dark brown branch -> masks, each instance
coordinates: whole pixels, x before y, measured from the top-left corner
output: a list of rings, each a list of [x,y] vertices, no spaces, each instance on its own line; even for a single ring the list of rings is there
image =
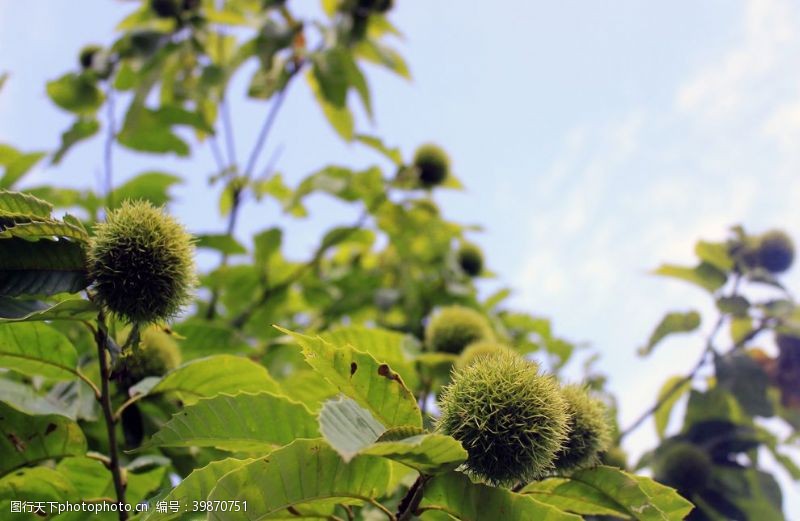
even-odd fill
[[[119,449],[116,434],[116,421],[113,413],[109,388],[110,372],[107,353],[108,337],[104,314],[101,310],[98,315],[98,323],[95,335],[100,372],[101,384],[99,402],[102,409],[107,430],[109,449],[109,460],[108,467],[112,474],[117,501],[125,504],[125,491],[126,485],[123,478],[119,458]],[[123,507],[119,509],[119,521],[127,521],[128,515]]]

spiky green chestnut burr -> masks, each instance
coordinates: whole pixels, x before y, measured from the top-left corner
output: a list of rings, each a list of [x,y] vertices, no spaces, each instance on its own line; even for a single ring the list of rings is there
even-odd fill
[[[576,385],[571,385],[562,387],[562,392],[566,405],[569,418],[568,422],[569,434],[564,446],[557,452],[555,464],[559,470],[567,472],[595,465],[599,462],[599,453],[607,449],[611,440],[610,427],[605,405],[599,400],[590,396],[584,387]]]
[[[93,63],[95,55],[103,49],[99,46],[95,45],[87,45],[80,50],[79,55],[79,63],[83,69],[88,69],[92,68]]]
[[[474,363],[478,363],[483,359],[487,357],[491,357],[506,353],[517,354],[511,348],[501,343],[489,340],[484,340],[473,343],[467,346],[461,354],[456,362],[456,369],[462,369]]]
[[[451,383],[442,390],[439,400],[440,414],[437,429],[460,441],[469,455],[464,467],[473,475],[493,485],[509,486],[541,477],[553,468],[554,457],[566,439],[568,416],[565,403],[557,383],[553,378],[542,374],[536,364],[512,353],[502,353],[454,372]]]
[[[481,250],[476,246],[472,244],[465,244],[458,250],[458,262],[464,272],[471,277],[479,276],[482,271],[483,267],[483,256]]]
[[[763,234],[759,239],[758,254],[758,259],[759,265],[772,273],[781,273],[785,271],[792,265],[794,257],[795,251],[793,242],[787,234],[779,230],[773,230]]]
[[[654,478],[658,481],[674,488],[685,495],[691,494],[691,492],[701,490],[708,484],[712,470],[712,462],[707,452],[693,444],[684,442],[676,442],[664,449],[654,466]]]
[[[161,376],[179,366],[181,362],[181,355],[178,345],[172,336],[157,327],[151,326],[143,329],[140,335],[140,340],[138,344],[126,349],[120,361],[121,373],[122,377],[129,385],[151,376]],[[131,329],[126,327],[122,332],[120,342],[124,342]]]
[[[461,353],[468,345],[481,340],[491,339],[493,335],[488,322],[484,316],[472,309],[461,306],[452,306],[443,308],[432,317],[426,328],[425,333],[426,344],[430,350],[456,354]]]
[[[424,144],[419,147],[416,152],[414,157],[413,166],[418,170],[419,182],[424,188],[431,188],[443,183],[449,174],[450,168],[450,161],[448,156],[444,150],[436,145],[432,144]]]
[[[169,18],[177,16],[180,10],[180,6],[178,0],[150,0],[150,7],[159,18]]]
[[[125,322],[142,324],[167,321],[175,316],[191,300],[191,292],[196,282],[193,256],[194,248],[191,235],[173,218],[160,209],[145,201],[125,201],[119,208],[110,212],[105,223],[96,224],[94,237],[88,254],[89,272],[97,299],[107,309]]]

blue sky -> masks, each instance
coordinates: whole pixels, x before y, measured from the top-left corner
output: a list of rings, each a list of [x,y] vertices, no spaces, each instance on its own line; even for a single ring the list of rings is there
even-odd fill
[[[376,117],[374,131],[409,155],[420,141],[434,140],[448,148],[467,191],[439,196],[447,212],[458,220],[482,224],[486,231],[473,237],[485,250],[501,282],[487,282],[486,291],[502,283],[515,288],[514,304],[554,319],[557,331],[575,341],[588,341],[604,354],[600,368],[611,375],[611,386],[621,398],[623,425],[645,408],[666,377],[686,371],[696,359],[702,336],[667,341],[650,360],[639,360],[634,353],[666,310],[708,307],[703,295],[689,287],[646,274],[662,261],[689,261],[697,238],[723,238],[729,225],[743,223],[755,232],[779,225],[800,241],[800,4],[791,0],[723,0],[655,2],[624,0],[613,2],[457,2],[400,0],[392,18],[406,36],[398,45],[410,64],[414,80],[410,83],[371,69]],[[94,1],[0,0],[0,69],[13,73],[0,98],[0,140],[28,149],[53,148],[69,119],[45,99],[44,82],[73,67],[78,48],[89,41],[110,42],[112,24],[133,7],[131,2]],[[379,160],[368,152],[340,142],[322,120],[304,85],[290,94],[267,154],[282,147],[278,166],[290,183],[330,162],[362,166]],[[177,189],[175,211],[196,231],[220,231],[222,225],[215,211],[217,190],[209,190],[205,180],[212,169],[209,151],[204,148],[192,162],[115,153],[117,180],[147,169],[174,170],[193,179]],[[36,171],[34,180],[76,185],[94,185],[101,166],[99,140],[74,151],[60,168]],[[312,220],[291,225],[289,251],[305,256],[317,241],[317,231],[333,217],[347,223],[348,210],[315,199]],[[233,107],[239,156],[245,156],[267,108],[262,104],[240,103]],[[249,206],[244,213],[241,238],[280,219],[275,206]],[[628,441],[634,454],[652,443],[653,428],[647,425]],[[787,497],[793,517],[800,518],[800,498]],[[800,287],[797,268],[786,278],[792,288]],[[236,82],[234,96],[244,91],[244,81]]]

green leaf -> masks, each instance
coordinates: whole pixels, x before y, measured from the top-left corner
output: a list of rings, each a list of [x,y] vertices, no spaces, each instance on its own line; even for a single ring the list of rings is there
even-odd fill
[[[277,228],[271,228],[257,234],[253,237],[254,251],[254,264],[261,268],[266,268],[270,260],[275,253],[279,252],[282,243],[283,233],[281,229]]]
[[[487,513],[493,513],[504,521],[580,521],[580,517],[560,510],[526,495],[514,493],[505,489],[472,483],[466,475],[454,472],[434,477],[424,489],[424,496],[420,505],[420,510],[440,510],[459,520],[466,521],[485,521]]]
[[[264,458],[259,459],[227,474],[218,482],[208,499],[214,501],[247,501],[247,516],[243,513],[217,511],[209,513],[209,520],[222,521],[248,519],[289,519],[304,511],[331,508],[336,504],[343,503],[351,504],[375,500],[385,494],[391,475],[389,461],[369,456],[360,456],[347,463],[322,440],[296,440],[289,445],[276,450]],[[313,515],[309,517],[327,517],[323,515]]]
[[[40,395],[30,384],[22,383],[4,378],[0,378],[0,394],[5,402],[13,407],[17,410],[26,414],[35,415],[54,414],[63,416],[75,420],[74,410],[71,410],[69,405],[51,395]]]
[[[34,153],[18,154],[12,161],[1,163],[5,165],[5,172],[0,181],[0,188],[5,189],[10,188],[27,173],[45,156],[45,152],[32,152]]]
[[[722,287],[727,280],[727,275],[709,263],[704,262],[694,268],[689,268],[672,265],[663,265],[653,272],[654,274],[664,276],[680,279],[691,283],[701,287],[712,293]]]
[[[747,317],[750,306],[749,301],[744,297],[738,295],[734,296],[724,296],[717,299],[717,306],[720,312],[723,313],[729,314],[735,317],[741,317],[739,318]]]
[[[58,79],[48,82],[46,88],[48,96],[61,108],[77,114],[87,115],[94,114],[104,101],[104,95],[97,87],[92,79],[87,75],[81,75],[73,73],[68,73]]]
[[[319,424],[321,433],[329,443],[342,457],[346,462],[350,460],[363,449],[374,443],[387,429],[374,418],[370,412],[351,399],[340,395],[339,399],[325,402],[319,416]]]
[[[50,326],[40,322],[28,322],[15,324],[0,324],[0,367],[8,368],[26,375],[37,375],[61,380],[75,378],[78,358],[76,350],[67,337]]]
[[[98,502],[115,496],[113,481],[112,475],[101,461],[85,457],[69,457],[62,460],[55,468],[70,481],[76,490],[76,499],[87,502]],[[126,472],[126,499],[130,504],[135,504],[141,501],[160,486],[164,479],[166,468],[162,466],[143,472]],[[85,517],[72,518],[76,521],[83,521]],[[66,516],[61,515],[59,519]]]
[[[213,447],[224,450],[235,451],[268,451],[277,445],[285,445],[297,438],[313,438],[319,436],[316,418],[304,406],[285,397],[269,393],[242,393],[235,395],[222,394],[212,398],[202,399],[175,414],[142,448],[159,447]]]
[[[138,175],[129,180],[117,188],[112,193],[112,199],[116,208],[124,201],[128,199],[133,200],[148,200],[156,206],[160,206],[164,205],[170,201],[169,190],[173,185],[183,183],[181,177],[171,174],[155,171],[150,171]]]
[[[554,478],[532,483],[523,488],[520,493],[536,497],[540,501],[550,504],[558,508],[585,515],[611,515],[644,521],[676,521],[684,519],[692,509],[692,505],[670,488],[656,483],[648,478],[632,475],[613,467],[599,466],[592,469],[578,471],[568,478]]]
[[[657,401],[662,403],[654,412],[654,419],[656,427],[656,431],[660,439],[663,439],[668,425],[672,410],[681,397],[691,389],[691,381],[687,380],[682,376],[673,376],[666,381],[662,386],[658,394]],[[672,392],[668,398],[666,394]]]
[[[35,497],[37,501],[52,501],[61,503],[74,500],[76,496],[76,492],[71,482],[61,472],[48,467],[39,466],[30,468],[23,468],[16,472],[7,475],[0,479],[0,505],[5,500],[28,501]],[[3,506],[5,512],[9,512],[11,505]],[[50,511],[47,506],[44,511]]]
[[[50,295],[63,292],[76,293],[85,288],[88,284],[84,251],[80,244],[66,240],[32,242],[20,238],[4,239],[0,251],[0,296],[39,295]]]
[[[347,141],[351,141],[354,136],[354,119],[352,114],[345,105],[337,105],[331,102],[323,92],[323,89],[319,82],[318,78],[313,72],[309,71],[306,75],[307,81],[316,99],[326,118],[340,137]],[[329,86],[329,88],[331,95],[337,91]]]
[[[280,387],[264,367],[244,357],[229,355],[216,355],[191,361],[168,373],[149,389],[131,388],[131,393],[142,392],[148,396],[167,393],[175,393],[185,405],[191,405],[201,399],[215,396],[223,393],[232,394],[239,392],[258,393],[262,392],[279,393]]]
[[[53,305],[49,305],[39,301],[19,300],[6,297],[0,297],[0,323],[43,321],[58,320],[90,320],[97,316],[97,308],[92,302],[82,299],[70,299],[59,302]]]
[[[0,212],[36,218],[50,218],[54,206],[47,202],[30,195],[18,192],[13,192],[4,190],[0,190]]]
[[[649,355],[658,343],[668,336],[675,333],[687,333],[696,330],[700,325],[701,319],[700,314],[696,311],[692,310],[687,312],[672,312],[665,315],[652,333],[647,344],[638,350],[639,355],[644,356]]]
[[[447,435],[433,433],[419,435],[395,441],[378,442],[360,451],[360,454],[386,457],[426,474],[437,474],[451,471],[467,460],[467,454],[460,442]]]
[[[97,134],[100,128],[99,122],[93,117],[86,117],[85,116],[77,119],[70,128],[63,132],[61,136],[61,144],[59,148],[55,153],[52,159],[52,164],[58,164],[72,147],[79,142],[87,139]]]
[[[0,401],[0,435],[0,476],[21,466],[34,464],[42,460],[60,458],[65,456],[85,454],[87,448],[87,442],[79,425],[64,416],[56,415],[30,416],[19,411]]]
[[[719,387],[728,391],[734,396],[742,407],[749,415],[767,417],[771,416],[775,413],[767,394],[770,383],[769,377],[758,363],[746,353],[739,351],[735,351],[723,356],[716,356],[715,361],[716,375]]]
[[[202,234],[197,236],[196,248],[203,248],[212,249],[228,255],[244,254],[247,253],[246,248],[239,243],[236,239],[229,235],[223,234]]]
[[[368,328],[360,326],[345,326],[322,333],[320,337],[329,343],[337,346],[346,345],[367,353],[373,356],[379,362],[389,364],[402,378],[404,383],[410,389],[415,389],[420,384],[417,372],[412,363],[406,349],[413,341],[409,336],[389,330],[374,328]]]
[[[213,129],[207,124],[199,113],[191,112],[177,106],[166,106],[155,110],[140,106],[132,105],[127,115],[118,137],[120,144],[137,151],[157,153],[174,153],[180,156],[189,156],[190,149],[186,142],[173,132],[172,127],[178,125],[190,126],[204,133],[213,134]]]
[[[252,349],[239,332],[221,323],[212,323],[201,318],[193,318],[175,325],[174,330],[185,339],[181,343],[181,351],[185,360],[194,359],[222,353],[231,354],[242,354]]]
[[[387,147],[379,137],[362,134],[359,134],[354,137],[357,141],[371,148],[387,158],[399,167],[403,165],[402,153],[398,147],[391,148]]]
[[[408,425],[422,427],[421,413],[413,395],[404,385],[401,377],[386,364],[378,362],[370,355],[347,346],[335,347],[321,338],[314,338],[298,334],[276,326],[281,331],[291,336],[301,347],[306,361],[317,371],[344,394],[352,398],[360,405],[371,412],[376,419],[387,427]]]
[[[193,501],[201,501],[206,500],[219,480],[228,473],[254,461],[253,459],[240,459],[229,458],[212,462],[204,467],[195,470],[180,482],[177,486],[162,497],[158,497],[157,501],[177,501],[182,505],[191,505]],[[141,517],[140,521],[164,521],[180,517],[186,517],[186,513],[182,512],[174,513],[170,511],[162,513],[157,512],[155,504],[151,504],[147,512]]]
[[[16,223],[0,231],[0,239],[5,239],[14,237],[34,241],[41,239],[64,238],[73,239],[82,243],[88,243],[89,239],[89,235],[84,228],[66,222],[62,222],[54,220],[36,220],[38,221]]]
[[[361,42],[355,47],[358,57],[383,66],[387,68],[396,74],[406,79],[411,80],[411,75],[408,66],[402,56],[396,50],[373,40]]]
[[[703,241],[698,241],[695,246],[695,253],[702,261],[711,265],[723,272],[728,272],[734,268],[734,262],[729,253],[728,246],[724,243],[714,243]]]

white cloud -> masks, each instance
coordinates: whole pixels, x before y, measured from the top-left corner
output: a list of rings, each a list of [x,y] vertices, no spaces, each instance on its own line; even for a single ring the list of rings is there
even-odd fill
[[[579,126],[565,137],[562,151],[532,194],[527,263],[522,271],[522,302],[537,309],[548,308],[556,319],[557,329],[576,339],[589,339],[604,352],[605,367],[621,400],[623,423],[628,423],[650,404],[661,383],[670,375],[683,373],[695,361],[702,339],[681,340],[665,345],[650,360],[637,360],[633,353],[663,313],[675,308],[709,308],[708,297],[687,286],[646,277],[645,273],[662,262],[692,262],[694,242],[699,238],[722,239],[732,224],[744,223],[754,230],[780,225],[800,240],[800,71],[800,5],[790,0],[749,0],[744,5],[739,36],[731,47],[674,86],[674,102],[665,108],[653,107],[637,108],[617,122],[600,127]],[[645,426],[629,443],[634,454],[654,445],[652,428]],[[787,282],[798,287],[798,268]]]

